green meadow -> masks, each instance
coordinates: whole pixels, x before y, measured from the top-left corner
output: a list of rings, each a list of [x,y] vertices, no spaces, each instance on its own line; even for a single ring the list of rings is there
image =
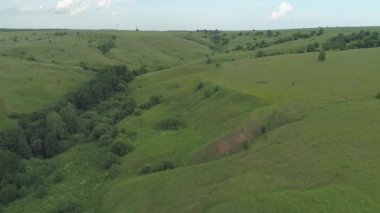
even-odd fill
[[[380,212],[380,206],[380,118],[380,98],[376,97],[380,90],[380,47],[334,49],[322,47],[338,34],[350,35],[362,31],[380,32],[380,28],[325,28],[323,34],[276,43],[277,39],[291,37],[294,33],[309,34],[320,29],[273,30],[273,36],[268,36],[268,31],[216,32],[229,42],[224,43],[207,32],[51,31],[18,31],[0,32],[0,128],[6,128],[17,123],[17,119],[10,118],[10,113],[31,113],[52,105],[70,91],[74,91],[94,77],[99,67],[122,64],[138,74],[128,86],[128,91],[138,106],[133,113],[117,121],[114,125],[119,132],[114,141],[123,141],[134,147],[133,151],[121,157],[121,161],[109,170],[99,168],[103,155],[111,148],[99,144],[100,139],[85,139],[80,135],[74,146],[51,158],[42,160],[36,158],[24,159],[27,165],[33,165],[32,161],[44,161],[56,165],[54,172],[62,174],[62,180],[51,185],[51,173],[46,176],[46,191],[42,197],[31,192],[2,207],[4,212],[233,212]],[[160,103],[147,107],[141,107],[153,97],[160,97]],[[318,53],[322,48],[326,48],[326,61],[318,61]],[[111,41],[113,47],[106,51],[99,50],[98,46]],[[174,165],[169,169],[157,169],[164,161]],[[307,45],[319,43],[314,51],[306,51]],[[173,121],[167,128],[159,126],[161,121]],[[259,47],[263,41],[269,46]],[[144,168],[150,168],[149,172],[142,172]],[[57,32],[67,34],[56,36]]]

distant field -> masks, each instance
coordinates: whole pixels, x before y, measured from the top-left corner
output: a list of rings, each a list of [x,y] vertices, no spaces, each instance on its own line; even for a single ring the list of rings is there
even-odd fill
[[[0,111],[0,126],[5,127],[11,122],[4,117],[11,112],[29,112],[37,110],[91,78],[93,72],[82,69],[80,61],[94,67],[109,64],[127,64],[134,71],[145,65],[151,72],[137,77],[131,84],[132,95],[139,105],[145,103],[153,95],[162,95],[162,100],[160,104],[149,109],[137,109],[137,113],[124,119],[117,124],[118,129],[133,133],[122,139],[134,145],[135,150],[124,157],[118,168],[118,175],[112,180],[107,179],[108,171],[100,170],[98,164],[107,148],[98,146],[94,143],[81,144],[52,159],[59,164],[64,177],[63,181],[49,187],[46,197],[39,199],[32,195],[16,201],[6,208],[6,212],[47,212],[55,206],[70,200],[80,201],[83,212],[374,212],[380,211],[380,164],[380,131],[380,101],[375,97],[380,91],[380,71],[380,48],[358,49],[339,51],[327,51],[327,59],[323,62],[318,61],[318,51],[295,54],[296,50],[313,42],[325,43],[328,39],[341,33],[349,34],[363,30],[380,31],[380,28],[329,28],[321,36],[295,40],[253,50],[231,50],[239,46],[252,42],[254,38],[270,42],[277,38],[258,37],[252,32],[225,32],[229,40],[228,44],[218,46],[201,32],[95,32],[87,31],[78,33],[70,31],[69,35],[47,42],[54,32],[36,32],[41,36],[49,34],[47,41],[18,44],[36,58],[36,62],[14,55],[0,56],[5,59],[0,65]],[[144,166],[158,164],[164,161],[174,162],[176,169],[144,175],[138,175]],[[175,118],[183,122],[183,127],[176,131],[157,130],[157,123],[168,118]],[[88,46],[88,39],[100,43],[102,39],[111,39],[115,35],[115,48],[104,54],[97,49],[95,44]],[[0,33],[4,40],[0,49],[0,54],[6,53],[17,45],[10,38],[20,32]],[[49,60],[42,46],[47,49],[57,42],[57,46],[71,47],[62,53],[56,52]],[[309,33],[318,29],[279,31],[282,37],[298,32]],[[256,58],[259,50],[269,53],[282,52],[273,56]],[[78,42],[77,49],[69,45]],[[74,57],[66,56],[69,51]],[[84,52],[74,56],[76,51]],[[32,32],[24,32],[29,36]]]

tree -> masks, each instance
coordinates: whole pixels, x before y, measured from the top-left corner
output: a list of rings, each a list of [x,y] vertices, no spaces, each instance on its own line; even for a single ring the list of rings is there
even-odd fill
[[[51,157],[59,153],[60,151],[60,143],[58,143],[66,137],[66,125],[63,120],[62,118],[57,112],[53,111],[48,114],[46,118],[46,131],[44,139],[44,157]]]
[[[326,57],[326,54],[324,50],[321,50],[318,57],[319,61],[325,61]]]
[[[23,130],[20,126],[17,125],[9,128],[0,134],[0,148],[7,150],[8,150],[21,156],[21,157],[28,158],[31,156],[31,150],[27,143],[25,134]]]
[[[59,115],[61,116],[63,120],[66,124],[68,132],[72,134],[76,133],[79,127],[78,115],[77,114],[75,106],[70,103],[69,103],[59,111]]]
[[[266,31],[267,38],[268,37],[273,37],[273,32],[270,30]]]
[[[306,49],[307,52],[314,52],[315,50],[315,44],[310,43],[310,45],[309,43]]]
[[[317,33],[318,36],[320,36],[324,34],[324,29],[323,28],[319,28],[318,32]]]

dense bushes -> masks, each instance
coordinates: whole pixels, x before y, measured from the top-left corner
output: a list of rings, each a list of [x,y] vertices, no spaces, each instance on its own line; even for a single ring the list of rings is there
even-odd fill
[[[123,65],[119,66],[114,66],[105,68],[104,70],[97,73],[96,78],[83,86],[75,92],[68,95],[67,99],[77,107],[75,108],[82,110],[86,110],[98,104],[102,101],[113,95],[118,92],[122,92],[126,90],[126,84],[134,79],[134,75],[128,71],[127,67]]]
[[[159,105],[161,102],[162,96],[160,95],[152,95],[147,102],[144,103],[140,105],[139,106],[140,109],[149,109],[154,106]]]
[[[117,128],[113,125],[132,113],[136,107],[135,101],[131,98],[127,86],[134,76],[125,66],[112,66],[100,70],[94,79],[75,91],[67,95],[60,101],[40,111],[29,114],[21,114],[13,117],[18,120],[18,124],[5,130],[0,133],[0,204],[6,204],[31,192],[36,192],[35,197],[42,198],[46,193],[48,184],[54,184],[63,180],[63,176],[59,171],[50,177],[56,166],[49,165],[49,160],[40,160],[32,159],[28,161],[22,161],[21,158],[29,158],[33,156],[39,158],[49,158],[55,156],[76,143],[89,141],[95,139],[102,145],[111,145],[118,133]],[[100,163],[102,168],[107,169],[121,162],[119,157],[132,151],[133,147],[115,142],[109,149],[113,152],[108,152]],[[158,103],[156,99],[152,98],[151,103]]]
[[[110,152],[111,152],[121,157],[133,151],[134,149],[135,148],[131,145],[121,141],[117,141],[113,143],[110,148]]]
[[[119,156],[113,153],[109,152],[102,158],[102,159],[100,163],[100,167],[105,170],[107,170],[111,168],[114,164],[120,164],[121,162],[121,160]]]
[[[155,166],[150,165],[146,165],[139,170],[139,175],[144,175],[152,173],[158,172],[175,169],[176,167],[175,163],[171,161],[164,161],[159,164]]]
[[[155,129],[158,130],[178,130],[184,127],[186,125],[183,122],[176,118],[169,118],[164,120],[163,120],[159,122],[155,125]]]
[[[343,50],[350,49],[363,48],[367,48],[380,47],[380,34],[379,32],[375,32],[365,31],[362,30],[358,33],[353,33],[349,35],[348,35],[341,33],[339,35],[332,38],[327,41],[322,47],[326,50],[332,49],[333,50]]]
[[[104,54],[108,52],[113,48],[116,46],[113,40],[108,40],[110,41],[107,41],[103,43],[98,46],[98,49]]]
[[[31,160],[27,162],[23,162],[16,154],[6,151],[0,149],[0,205],[3,204],[5,205],[19,198],[24,197],[28,193],[36,191],[42,195],[43,193],[38,191],[41,186],[42,188],[42,183],[44,183],[44,179],[51,174],[56,167],[48,162],[44,162]]]

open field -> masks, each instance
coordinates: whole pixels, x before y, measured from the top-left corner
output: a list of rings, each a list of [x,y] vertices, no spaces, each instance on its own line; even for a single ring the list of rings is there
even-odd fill
[[[380,28],[328,28],[323,35],[290,41],[252,50],[245,49],[234,50],[237,46],[246,44],[254,39],[270,43],[279,38],[289,36],[296,32],[309,33],[319,29],[285,30],[275,38],[248,32],[225,32],[229,42],[223,46],[213,42],[201,32],[167,32],[69,31],[68,35],[56,37],[52,31],[1,32],[0,40],[0,60],[0,127],[4,128],[15,122],[5,116],[12,112],[27,112],[37,111],[92,78],[95,72],[92,68],[108,65],[125,64],[132,70],[138,70],[144,66],[148,72],[135,78],[129,85],[131,96],[140,106],[154,96],[162,96],[160,103],[147,109],[138,106],[134,113],[117,122],[114,126],[127,133],[118,135],[115,140],[123,140],[134,146],[134,151],[121,158],[121,162],[116,168],[117,176],[108,178],[112,170],[99,170],[99,162],[108,148],[97,144],[96,140],[81,143],[49,160],[57,164],[57,170],[63,174],[63,181],[49,186],[45,196],[38,198],[32,193],[5,206],[5,212],[48,212],[68,201],[79,203],[81,212],[380,212],[380,142],[380,100],[375,97],[380,91],[380,48],[353,49],[343,51],[327,50],[327,59],[323,62],[318,61],[318,51],[294,54],[300,48],[316,42],[322,44],[340,33],[350,34],[361,30],[380,31]],[[141,169],[149,165],[153,167],[165,161],[175,163],[175,169],[141,175]],[[176,130],[161,130],[156,127],[159,122],[169,118],[175,118],[182,122],[182,126]],[[116,46],[105,53],[99,51],[96,44],[113,38]],[[257,58],[258,51],[281,54]],[[16,35],[20,38],[18,42],[10,41]],[[36,61],[27,60],[29,56],[36,57]],[[91,68],[84,69],[83,64]],[[28,40],[20,39],[27,36]]]

